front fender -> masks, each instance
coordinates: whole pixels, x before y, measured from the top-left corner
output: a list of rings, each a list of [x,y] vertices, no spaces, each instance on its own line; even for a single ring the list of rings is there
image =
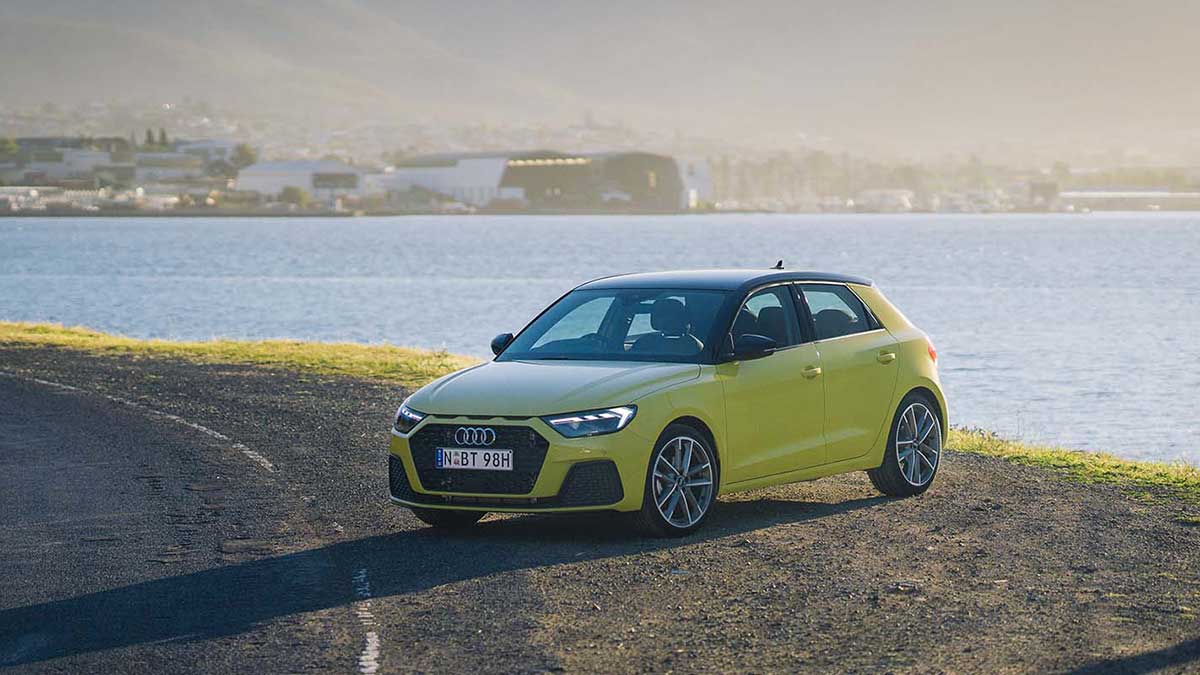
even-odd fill
[[[724,395],[720,383],[713,378],[706,368],[698,378],[654,393],[636,401],[639,419],[638,432],[646,441],[646,466],[648,467],[650,453],[664,430],[672,423],[687,418],[699,421],[709,432],[715,446],[719,480],[726,444],[726,433]]]

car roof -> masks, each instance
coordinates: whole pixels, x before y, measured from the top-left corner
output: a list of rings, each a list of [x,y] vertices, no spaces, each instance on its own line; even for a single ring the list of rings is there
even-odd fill
[[[712,269],[708,270],[686,270],[614,275],[593,280],[580,285],[578,289],[656,288],[710,290],[743,290],[773,282],[798,281],[818,281],[855,284],[869,286],[874,284],[869,278],[833,273],[812,271],[731,269]]]

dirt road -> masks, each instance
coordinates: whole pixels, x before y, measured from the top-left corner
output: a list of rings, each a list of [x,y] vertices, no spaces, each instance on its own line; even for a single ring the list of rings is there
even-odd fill
[[[1200,528],[1179,517],[1179,504],[1131,499],[1113,488],[1072,484],[1042,471],[973,455],[948,453],[935,488],[919,499],[882,499],[859,474],[724,498],[701,534],[675,542],[638,538],[621,518],[490,517],[469,534],[437,534],[386,501],[386,450],[388,421],[404,391],[376,383],[275,371],[0,345],[0,662],[19,671],[144,672],[541,672],[545,671],[1096,672],[1200,671]]]

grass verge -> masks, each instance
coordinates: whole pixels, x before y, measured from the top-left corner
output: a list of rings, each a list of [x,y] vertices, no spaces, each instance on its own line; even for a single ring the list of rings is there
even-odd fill
[[[477,363],[475,359],[448,353],[382,345],[338,344],[280,340],[252,341],[219,340],[191,342],[135,339],[107,334],[83,328],[41,323],[0,322],[0,344],[59,347],[93,353],[178,358],[204,363],[245,364],[382,380],[414,389],[444,374]],[[1015,463],[1045,468],[1082,482],[1114,484],[1127,489],[1161,490],[1195,504],[1200,504],[1200,469],[1186,465],[1123,460],[1112,455],[1025,444],[1006,440],[986,431],[952,429],[947,446],[953,450],[999,457]]]
[[[987,431],[953,429],[950,434],[947,447],[952,450],[999,457],[1015,463],[1045,468],[1081,482],[1112,484],[1129,490],[1148,489],[1160,490],[1195,504],[1200,504],[1200,469],[1186,464],[1173,464],[1125,460],[1105,453],[1086,452],[1063,448],[1032,445],[1005,440]]]
[[[219,339],[208,341],[186,342],[135,339],[98,332],[84,328],[42,323],[0,322],[0,344],[59,347],[103,355],[108,354],[177,358],[203,363],[224,364],[244,364],[284,368],[315,373],[377,379],[396,383],[409,388],[416,388],[440,376],[476,363],[476,359],[447,353],[384,345],[367,345],[343,343],[319,343],[284,340],[240,341]]]

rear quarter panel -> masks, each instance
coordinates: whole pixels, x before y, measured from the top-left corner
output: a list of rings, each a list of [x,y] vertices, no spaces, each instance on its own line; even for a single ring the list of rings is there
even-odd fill
[[[933,395],[940,410],[944,435],[949,431],[949,412],[938,374],[937,364],[929,357],[926,334],[918,328],[874,286],[851,285],[854,290],[897,341],[897,365],[899,369],[897,384],[887,420],[889,426],[901,400],[914,389],[926,389]],[[882,433],[871,453],[881,461],[889,433]]]

